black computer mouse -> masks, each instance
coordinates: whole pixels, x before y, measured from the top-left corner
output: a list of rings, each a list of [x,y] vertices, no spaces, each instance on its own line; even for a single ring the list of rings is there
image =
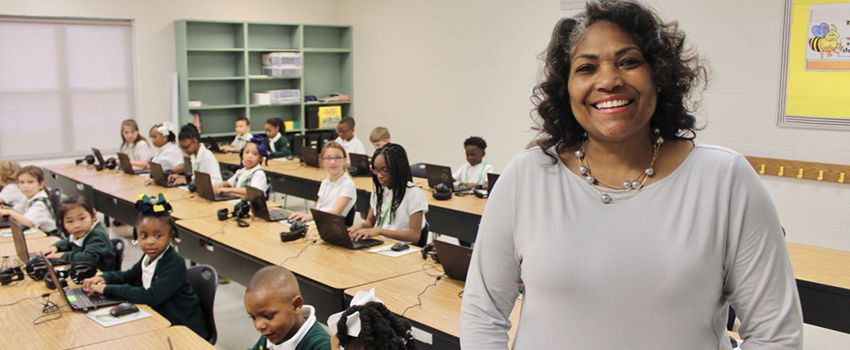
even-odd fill
[[[115,317],[119,317],[125,315],[133,313],[140,311],[137,306],[133,304],[128,302],[124,302],[115,306],[110,310],[110,314]]]
[[[391,250],[396,251],[403,251],[408,249],[409,248],[409,244],[405,242],[398,242],[391,247]]]

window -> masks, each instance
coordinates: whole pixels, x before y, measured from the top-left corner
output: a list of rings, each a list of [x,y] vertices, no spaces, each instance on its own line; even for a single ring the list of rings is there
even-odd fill
[[[85,20],[0,16],[0,159],[28,159],[88,154],[91,148],[117,149],[120,144],[120,122],[125,119],[135,119],[136,112],[132,31],[131,20]]]

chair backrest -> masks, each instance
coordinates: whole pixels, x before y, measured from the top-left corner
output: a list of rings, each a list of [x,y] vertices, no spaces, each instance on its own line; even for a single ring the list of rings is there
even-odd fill
[[[426,221],[426,224],[424,228],[423,228],[421,232],[419,241],[414,244],[419,247],[424,247],[428,240],[428,236],[430,231],[430,226]]]
[[[187,277],[192,288],[199,297],[202,310],[204,314],[207,325],[208,337],[207,341],[211,344],[215,345],[217,338],[217,333],[214,316],[214,304],[215,296],[218,284],[218,278],[215,269],[208,265],[200,264],[190,267],[187,271]]]
[[[416,177],[426,178],[427,177],[425,169],[425,163],[416,163],[411,165],[411,176]]]
[[[62,224],[57,211],[61,202],[63,195],[63,189],[60,187],[48,188],[48,198],[51,212],[56,220],[56,228],[61,228]],[[65,238],[64,231],[60,229],[55,233],[60,237]]]
[[[352,207],[348,214],[345,218],[345,224],[347,227],[351,227],[354,223],[355,216],[357,211],[356,209],[356,205]]]
[[[125,252],[126,242],[123,238],[113,238],[109,241],[111,241],[116,253],[116,265],[114,271],[121,271]]]

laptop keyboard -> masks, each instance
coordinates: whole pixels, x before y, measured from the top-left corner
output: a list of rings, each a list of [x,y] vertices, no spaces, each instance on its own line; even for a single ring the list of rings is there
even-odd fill
[[[290,213],[284,210],[271,210],[270,212],[269,210],[270,221],[278,221],[282,220],[287,219],[290,214]]]
[[[66,294],[70,297],[72,296],[77,300],[72,303],[79,305],[82,308],[86,309],[113,302],[102,294],[94,294],[90,296],[81,288],[75,288],[66,290]]]

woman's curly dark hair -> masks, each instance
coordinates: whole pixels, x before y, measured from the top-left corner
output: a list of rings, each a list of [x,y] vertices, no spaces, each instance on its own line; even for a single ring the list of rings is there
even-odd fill
[[[707,80],[707,70],[701,63],[696,53],[685,47],[685,34],[679,30],[677,22],[665,23],[648,7],[631,0],[592,0],[587,2],[586,11],[574,17],[560,20],[554,29],[551,40],[544,54],[544,80],[534,88],[532,99],[540,118],[535,129],[542,134],[540,145],[546,154],[554,158],[547,150],[558,144],[559,149],[574,146],[583,140],[584,129],[577,121],[571,109],[568,82],[570,74],[570,56],[575,45],[591,25],[603,21],[614,23],[635,40],[652,70],[654,82],[659,90],[656,110],[650,121],[654,128],[658,128],[665,139],[692,139],[696,137],[696,118],[691,114],[697,105],[689,100],[692,90]]]
[[[363,305],[350,306],[343,314],[336,326],[338,331],[336,335],[342,347],[349,349],[388,350],[417,350],[409,322],[389,311],[381,302],[370,302]],[[348,316],[359,311],[361,330],[358,338],[349,336],[346,321]]]

